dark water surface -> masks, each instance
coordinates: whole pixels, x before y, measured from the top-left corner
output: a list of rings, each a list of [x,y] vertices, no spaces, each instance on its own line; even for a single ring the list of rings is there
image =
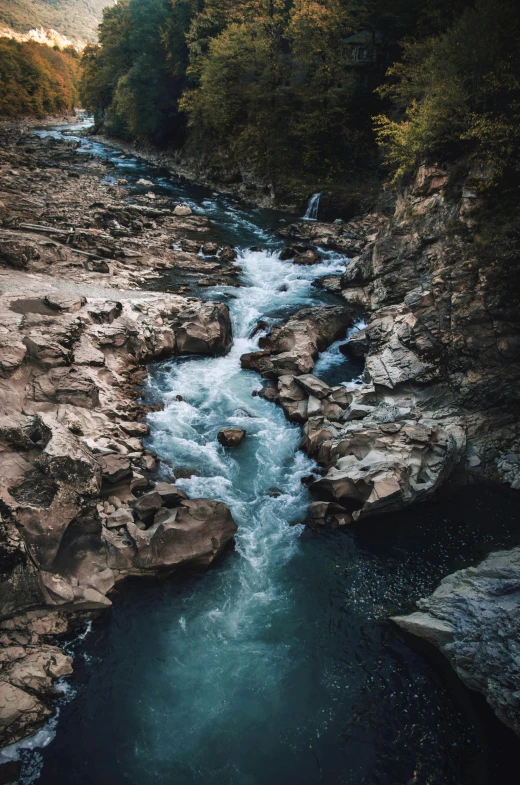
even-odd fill
[[[347,261],[331,253],[316,267],[300,268],[279,259],[280,243],[268,231],[282,217],[262,211],[242,211],[223,197],[170,181],[136,159],[118,159],[118,152],[89,141],[85,149],[116,161],[118,177],[154,179],[159,190],[183,198],[218,224],[220,238],[239,245],[243,287],[217,287],[206,295],[229,299],[235,342],[227,357],[172,360],[153,366],[145,395],[166,405],[151,417],[150,445],[161,457],[164,477],[179,467],[195,469],[195,475],[178,483],[191,495],[221,499],[229,505],[239,526],[236,548],[204,575],[188,575],[161,583],[139,580],[118,587],[111,611],[95,621],[87,637],[71,644],[76,654],[75,672],[46,748],[25,753],[24,781],[50,785],[286,785],[497,785],[508,782],[519,751],[518,739],[494,718],[481,697],[466,690],[441,656],[428,646],[403,634],[388,619],[392,614],[412,609],[416,599],[432,591],[445,574],[480,560],[488,551],[520,542],[517,496],[472,485],[453,497],[347,530],[316,535],[295,524],[303,518],[310,497],[300,481],[314,466],[297,448],[301,432],[274,406],[250,393],[261,386],[257,375],[240,370],[240,355],[255,348],[259,339],[248,337],[259,318],[318,302],[313,278],[343,269]],[[359,375],[359,367],[343,358],[336,344],[320,358],[316,371],[333,383],[347,382]],[[244,427],[248,434],[240,449],[226,452],[215,441],[218,429],[232,425]],[[260,244],[264,251],[247,250]]]

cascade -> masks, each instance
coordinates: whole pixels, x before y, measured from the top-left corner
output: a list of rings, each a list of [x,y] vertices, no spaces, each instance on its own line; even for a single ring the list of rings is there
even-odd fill
[[[303,220],[309,220],[316,221],[318,217],[318,213],[320,200],[322,192],[317,192],[310,197],[305,214],[303,217]]]

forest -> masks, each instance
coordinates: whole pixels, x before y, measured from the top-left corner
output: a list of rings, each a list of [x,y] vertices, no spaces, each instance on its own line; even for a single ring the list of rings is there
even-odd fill
[[[24,115],[39,117],[72,111],[78,102],[78,82],[81,70],[80,57],[74,49],[61,50],[30,41],[21,43],[7,38],[0,38],[0,117],[16,117]]]
[[[89,45],[84,56],[85,74],[81,90],[83,104],[96,113],[98,123],[115,136],[171,147],[185,146],[215,162],[230,160],[273,185],[278,192],[296,193],[312,184],[318,189],[343,181],[366,183],[383,175],[393,182],[409,175],[423,158],[452,160],[476,158],[491,165],[494,181],[516,178],[518,166],[520,67],[515,53],[518,40],[520,13],[512,0],[427,0],[161,0],[122,0],[105,11],[99,34],[100,45]]]

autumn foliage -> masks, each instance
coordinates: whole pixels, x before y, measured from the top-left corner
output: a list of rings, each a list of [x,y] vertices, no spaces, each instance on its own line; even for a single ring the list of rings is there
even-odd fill
[[[21,43],[7,38],[0,38],[0,117],[16,117],[24,115],[40,117],[71,111],[78,102],[77,86],[81,70],[79,57],[75,51],[62,51],[30,41]]]

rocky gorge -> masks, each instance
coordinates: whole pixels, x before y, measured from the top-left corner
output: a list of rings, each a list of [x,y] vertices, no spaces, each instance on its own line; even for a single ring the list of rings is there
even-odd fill
[[[148,363],[185,355],[237,361],[252,380],[264,377],[262,388],[253,380],[252,399],[260,406],[279,404],[287,420],[304,430],[300,446],[313,463],[290,465],[295,481],[313,495],[298,507],[311,532],[367,525],[374,516],[398,512],[434,496],[442,489],[490,479],[520,486],[520,434],[518,430],[518,313],[506,307],[489,278],[466,258],[464,236],[445,232],[453,218],[471,226],[473,197],[465,195],[457,204],[445,194],[449,174],[436,168],[421,170],[414,185],[398,201],[393,217],[376,213],[345,223],[296,222],[281,230],[286,244],[275,269],[294,269],[294,286],[305,275],[325,301],[262,318],[253,308],[242,325],[257,343],[252,349],[232,326],[227,304],[201,298],[203,290],[240,286],[235,250],[229,242],[214,239],[209,218],[153,190],[145,177],[133,188],[95,156],[78,159],[78,143],[50,135],[39,137],[10,128],[3,131],[0,208],[2,415],[0,423],[2,475],[2,679],[4,741],[14,741],[35,730],[52,712],[53,680],[71,673],[72,661],[56,644],[56,636],[110,605],[113,586],[127,577],[171,574],[181,567],[204,569],[231,546],[237,527],[229,504],[186,491],[182,472],[162,461],[163,442],[149,444],[150,427],[162,427],[162,406],[140,397]],[[518,732],[518,674],[514,667],[514,618],[518,604],[516,550],[446,580],[417,613],[397,618],[398,625],[437,644],[469,687],[483,692],[498,716]],[[255,435],[255,414],[234,409],[211,443],[246,451]],[[335,345],[358,365],[362,377],[336,384],[320,378],[319,356]],[[188,376],[181,393],[172,388],[168,404],[181,424],[196,379]],[[212,488],[188,469],[190,490]],[[167,293],[150,289],[167,276],[172,283]],[[275,501],[284,492],[274,485],[263,494]],[[508,674],[504,680],[489,681],[489,668]],[[250,276],[261,248],[252,250]],[[182,446],[174,431],[167,439]],[[330,271],[319,266],[330,257]]]

